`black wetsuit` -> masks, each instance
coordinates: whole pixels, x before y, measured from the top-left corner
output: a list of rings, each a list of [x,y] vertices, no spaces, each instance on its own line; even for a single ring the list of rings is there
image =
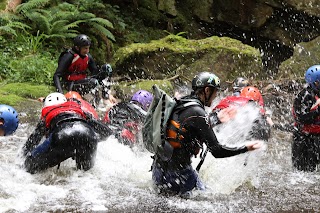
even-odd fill
[[[38,123],[36,128],[29,137],[23,148],[23,154],[26,158],[24,164],[27,171],[31,173],[35,173],[54,166],[71,157],[75,158],[77,167],[79,169],[88,170],[93,166],[99,137],[107,137],[111,134],[111,130],[107,126],[96,120],[90,118],[90,114],[86,120],[74,113],[62,113],[55,117],[51,122],[50,129],[46,128],[43,119]],[[47,137],[45,141],[39,145],[40,142],[45,135]]]
[[[128,145],[134,145],[138,140],[137,136],[138,132],[140,132],[146,113],[142,108],[135,104],[130,102],[120,102],[115,105],[106,113],[105,122],[111,126],[114,130],[115,135],[119,142]]]
[[[318,106],[315,110],[311,110],[312,106],[316,103],[317,99],[320,95],[313,90],[309,85],[296,96],[294,100],[293,107],[294,115],[296,123],[296,127],[293,135],[292,152],[292,158],[293,166],[299,170],[306,171],[313,171],[316,169],[316,165],[320,163],[320,123],[319,119],[320,113],[320,109]],[[315,124],[317,125],[316,129],[319,129],[319,133],[313,132],[309,133],[303,130],[305,125],[310,125]]]
[[[178,193],[184,193],[193,189],[199,182],[196,172],[191,168],[191,157],[196,154],[198,150],[202,147],[202,143],[205,143],[214,157],[219,158],[229,157],[232,156],[247,152],[248,150],[245,146],[232,148],[219,144],[211,125],[209,125],[208,118],[203,105],[193,105],[181,111],[178,117],[179,123],[186,129],[186,133],[182,135],[184,138],[182,141],[182,148],[178,148],[174,149],[173,154],[170,160],[166,162],[162,161],[160,158],[156,158],[153,164],[153,178],[157,186],[161,188],[165,188]],[[184,97],[183,99],[196,99],[196,97]],[[177,183],[176,179],[181,179]]]

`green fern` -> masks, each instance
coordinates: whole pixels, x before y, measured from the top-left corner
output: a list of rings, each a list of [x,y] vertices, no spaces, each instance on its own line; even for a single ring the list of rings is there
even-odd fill
[[[92,26],[92,28],[93,28],[100,33],[101,33],[101,35],[105,36],[113,41],[115,41],[115,37],[114,36],[109,30],[102,26],[93,22],[88,24]],[[97,33],[95,32],[94,32],[95,34]]]
[[[0,26],[0,35],[2,34],[6,34],[13,35],[17,36],[16,30],[13,28],[7,25],[5,26]]]
[[[92,18],[88,21],[93,22],[95,22],[103,26],[113,29],[113,25],[109,20],[97,17],[98,18]]]
[[[49,4],[50,2],[50,0],[29,0],[28,2],[24,3],[21,4],[17,6],[16,11],[19,13],[28,13],[30,10],[38,8],[41,8]]]

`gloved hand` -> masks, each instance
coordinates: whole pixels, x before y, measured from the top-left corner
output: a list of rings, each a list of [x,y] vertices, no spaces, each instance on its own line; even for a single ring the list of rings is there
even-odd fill
[[[112,75],[112,70],[113,72],[111,65],[109,64],[105,64],[101,66],[100,71],[101,72],[102,72],[106,74],[107,74],[107,76],[111,77]]]

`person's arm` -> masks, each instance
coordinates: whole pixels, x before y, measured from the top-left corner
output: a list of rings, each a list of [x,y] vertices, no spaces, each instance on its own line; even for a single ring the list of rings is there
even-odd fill
[[[88,68],[91,73],[91,76],[95,76],[98,75],[99,71],[99,70],[91,54],[89,52],[88,54],[89,59],[88,62]]]
[[[246,147],[245,145],[240,147],[230,147],[222,145],[219,143],[213,130],[209,124],[208,123],[204,110],[203,109],[202,111],[200,107],[192,107],[193,113],[198,114],[193,116],[188,116],[188,121],[186,120],[188,124],[187,129],[194,134],[194,135],[198,140],[203,142],[207,145],[210,152],[211,152],[214,157],[219,158],[229,157],[232,156],[247,152],[247,151],[253,147],[249,146],[251,147]]]
[[[64,73],[68,70],[69,67],[72,62],[73,58],[73,56],[72,54],[68,52],[69,53],[64,54],[61,58],[58,64],[58,66],[53,77],[54,83],[58,92],[63,93],[63,90],[61,85],[60,78],[62,78],[64,77]]]
[[[106,124],[105,124],[100,121],[93,118],[91,114],[87,113],[85,113],[87,117],[87,123],[93,128],[95,132],[101,136],[101,137],[106,138],[113,134],[115,132]]]
[[[298,94],[294,100],[294,104],[293,106],[297,121],[300,123],[306,124],[310,124],[314,123],[315,119],[320,115],[320,107],[316,107],[318,108],[314,110],[310,110],[316,101],[313,92],[309,91],[305,89]]]
[[[26,142],[23,147],[23,155],[25,156],[33,150],[40,142],[42,138],[45,134],[46,129],[45,126],[44,121],[41,120],[37,125],[35,129],[28,138]]]

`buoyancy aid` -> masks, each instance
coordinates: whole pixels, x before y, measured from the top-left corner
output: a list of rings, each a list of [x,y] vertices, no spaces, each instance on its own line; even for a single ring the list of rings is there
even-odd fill
[[[235,107],[240,107],[244,106],[250,102],[253,101],[245,97],[237,96],[228,96],[220,101],[217,106],[214,107],[212,111],[218,111],[232,106]],[[260,108],[260,112],[263,116],[265,114],[265,110],[261,104],[261,100],[260,99],[258,105]],[[263,101],[262,102],[263,104]]]
[[[218,110],[224,109],[229,107],[232,106],[240,107],[246,105],[249,101],[249,99],[245,97],[237,96],[229,96],[221,100],[218,104],[218,105],[213,108],[213,111]]]
[[[184,123],[183,120],[180,124],[179,121],[179,115],[181,112],[189,107],[197,105],[202,106],[201,102],[197,99],[183,99],[178,101],[181,103],[178,103],[171,116],[171,120],[170,118],[167,125],[166,134],[166,139],[174,149],[182,148],[184,146],[183,141],[185,137],[187,130],[183,127]],[[196,155],[200,152],[200,147],[195,147],[194,153],[192,154]]]
[[[315,134],[320,134],[320,116],[317,116],[315,120],[314,119],[314,123],[310,124],[302,124],[298,122],[297,121],[297,117],[295,113],[294,108],[292,108],[292,111],[295,121],[294,125],[298,127],[299,128],[301,132]],[[311,107],[310,111],[314,111],[318,109],[319,105],[317,102],[319,98],[317,95],[315,95],[316,103]]]
[[[86,78],[86,71],[88,67],[89,57],[87,54],[84,58],[79,55],[79,54],[73,52],[69,52],[73,54],[73,59],[71,64],[68,69],[68,72],[66,76],[66,80],[70,81],[74,81],[81,80],[85,78]]]
[[[81,107],[77,102],[73,101],[68,101],[64,103],[51,106],[44,107],[42,110],[41,117],[45,122],[46,128],[50,128],[51,126],[51,121],[57,116],[64,113],[74,114],[80,118],[86,119],[86,116]]]

